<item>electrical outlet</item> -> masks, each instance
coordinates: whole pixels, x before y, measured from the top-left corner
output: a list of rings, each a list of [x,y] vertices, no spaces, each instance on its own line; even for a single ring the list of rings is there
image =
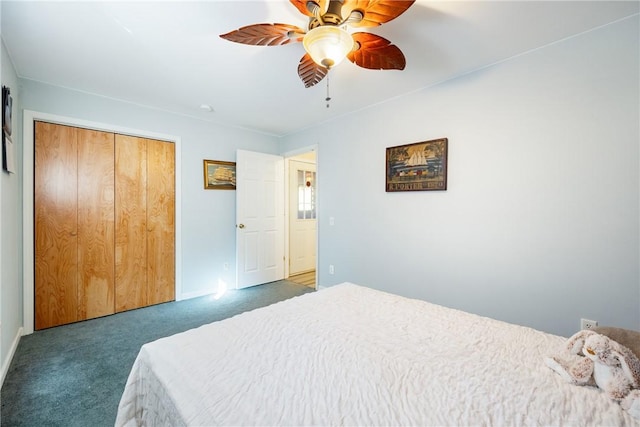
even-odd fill
[[[335,271],[334,269],[334,265],[329,265],[329,274],[332,275],[333,275]]]
[[[598,326],[598,322],[594,320],[584,319],[585,318],[581,319],[581,329],[592,329],[597,326]]]

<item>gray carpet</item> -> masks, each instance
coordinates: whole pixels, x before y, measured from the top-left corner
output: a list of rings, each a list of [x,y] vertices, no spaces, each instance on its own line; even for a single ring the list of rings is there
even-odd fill
[[[20,426],[77,426],[81,427],[114,426],[119,401],[130,370],[141,346],[145,343],[282,300],[313,291],[309,288],[285,280],[240,290],[229,291],[219,300],[207,297],[168,303],[45,330],[22,337],[1,390],[1,403],[0,422],[3,427]]]

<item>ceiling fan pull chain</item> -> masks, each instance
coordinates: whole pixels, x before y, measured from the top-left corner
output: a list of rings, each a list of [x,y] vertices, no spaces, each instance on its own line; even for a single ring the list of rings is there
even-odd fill
[[[327,73],[326,80],[327,93],[325,101],[327,102],[326,107],[327,108],[331,107],[329,103],[331,99],[329,92],[329,73]]]

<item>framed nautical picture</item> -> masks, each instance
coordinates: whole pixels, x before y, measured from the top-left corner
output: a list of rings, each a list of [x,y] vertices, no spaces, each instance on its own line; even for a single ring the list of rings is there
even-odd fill
[[[204,188],[207,189],[236,190],[236,163],[232,162],[212,160],[208,160],[204,159]]]
[[[442,138],[433,140],[386,148],[386,192],[413,191],[435,191],[447,189],[447,170],[448,138]]]

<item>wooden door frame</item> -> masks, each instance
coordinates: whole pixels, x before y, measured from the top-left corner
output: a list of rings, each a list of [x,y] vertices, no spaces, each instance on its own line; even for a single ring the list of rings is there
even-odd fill
[[[22,335],[27,335],[34,332],[34,192],[34,153],[35,145],[34,122],[41,121],[101,131],[131,135],[146,138],[168,141],[175,144],[175,290],[176,300],[182,299],[181,268],[181,146],[181,138],[174,135],[163,134],[108,124],[28,110],[23,110],[23,251],[23,326]]]
[[[283,156],[285,160],[285,180],[287,183],[285,194],[285,255],[286,259],[285,266],[285,279],[289,277],[289,267],[290,249],[289,245],[290,231],[290,215],[289,211],[290,191],[288,183],[289,175],[289,158],[313,151],[315,152],[316,178],[316,234],[315,238],[316,252],[315,281],[316,285],[316,289],[319,289],[319,237],[320,219],[319,196],[320,183],[318,179],[319,159],[319,144],[314,144],[290,151],[284,153]]]

